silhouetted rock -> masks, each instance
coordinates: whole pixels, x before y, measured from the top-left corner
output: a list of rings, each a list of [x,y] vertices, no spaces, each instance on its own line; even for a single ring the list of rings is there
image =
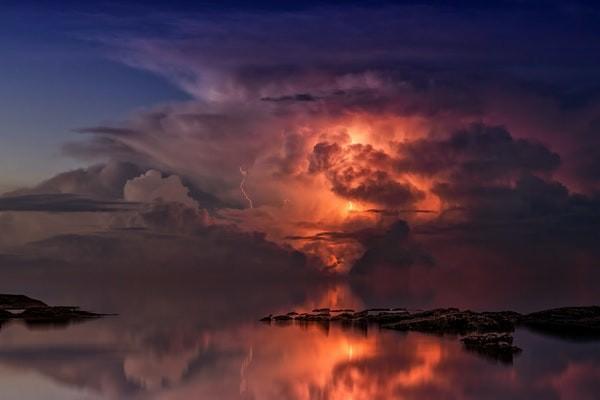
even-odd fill
[[[82,319],[101,317],[103,315],[80,310],[78,307],[69,307],[61,306],[53,307],[47,306],[45,307],[32,307],[27,309],[21,313],[13,316],[28,321],[68,321]]]
[[[345,312],[332,316],[330,319],[331,321],[344,320],[352,320],[353,318],[353,313]]]
[[[506,363],[512,363],[513,359],[513,356],[521,352],[521,349],[513,345],[513,338],[511,334],[505,333],[489,332],[491,333],[475,334],[469,335],[461,339],[466,349],[472,351],[489,358]]]
[[[29,326],[58,325],[63,326],[71,323],[105,316],[105,314],[98,314],[80,310],[79,307],[60,306],[52,307],[39,300],[30,298],[23,295],[14,295],[0,294],[0,321],[17,320],[22,320]],[[6,311],[11,309],[13,312]],[[16,310],[24,310],[19,312]]]
[[[511,334],[517,326],[523,325],[540,331],[563,336],[571,336],[600,337],[600,306],[590,307],[569,307],[543,311],[526,315],[511,311],[487,312],[477,312],[455,308],[441,308],[429,310],[411,311],[404,308],[373,308],[357,312],[341,309],[331,311],[327,308],[314,309],[312,313],[291,313],[274,317],[270,316],[262,319],[266,321],[276,320],[284,322],[297,324],[304,327],[310,323],[314,323],[327,331],[331,322],[339,324],[344,329],[355,329],[365,333],[371,325],[399,331],[413,331],[438,334],[466,335],[462,340],[466,348],[488,358],[508,363],[512,362],[513,356],[522,350],[512,344],[513,338]]]
[[[48,305],[43,302],[39,300],[35,299],[29,297],[24,295],[4,294],[0,294],[0,310],[8,310],[25,309],[35,307],[45,307]]]
[[[565,337],[600,338],[600,306],[589,306],[587,307],[568,307],[553,309],[532,313],[524,316],[521,322],[523,325],[540,332]]]
[[[385,313],[390,313],[392,309],[388,309],[377,308],[373,309],[368,309],[358,312],[354,313],[355,318],[364,318],[369,317],[371,318],[375,316],[384,314]]]
[[[375,323],[381,325],[403,321],[407,319],[412,318],[411,314],[407,311],[388,311],[384,312],[370,313],[364,318],[370,323]]]
[[[312,321],[316,322],[321,321],[328,321],[332,318],[330,314],[328,313],[319,313],[315,314],[302,314],[297,317],[296,318],[297,321]]]
[[[291,316],[287,315],[278,315],[274,317],[273,316],[273,320],[278,321],[290,321],[294,319]]]
[[[489,312],[483,313],[479,313],[471,311],[460,311],[454,308],[449,309],[440,309],[412,314],[408,313],[402,315],[400,321],[384,323],[381,328],[408,331],[415,331],[437,333],[442,334],[447,333],[464,334],[474,332],[513,332],[516,324],[512,314],[508,315],[503,312],[495,313]]]
[[[514,330],[515,324],[522,318],[520,314],[513,312],[484,312],[462,311],[456,308],[446,308],[414,312],[410,312],[405,309],[396,308],[397,312],[387,308],[374,308],[356,312],[345,312],[330,314],[329,308],[321,308],[309,313],[298,314],[294,312],[274,317],[270,316],[261,320],[273,320],[320,321],[348,321],[358,324],[376,324],[383,328],[407,331],[408,330],[439,333],[503,332],[510,332]]]

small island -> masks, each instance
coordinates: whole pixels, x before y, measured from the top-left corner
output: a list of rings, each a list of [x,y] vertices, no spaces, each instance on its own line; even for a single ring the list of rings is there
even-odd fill
[[[512,332],[518,327],[522,326],[541,333],[572,339],[600,339],[600,306],[589,306],[587,307],[566,307],[525,314],[512,311],[480,312],[455,308],[442,308],[430,310],[410,310],[403,308],[374,308],[356,312],[351,309],[336,309],[322,308],[303,313],[293,311],[286,314],[270,315],[259,320],[271,324],[321,324],[328,325],[334,322],[346,328],[365,329],[370,326],[399,331],[412,331],[444,335],[449,334],[459,336],[466,349],[501,362],[512,363],[513,356],[523,351],[513,344]]]
[[[109,314],[101,314],[85,311],[76,306],[50,306],[40,300],[31,298],[25,295],[7,294],[0,294],[0,326],[4,323],[13,320],[19,320],[23,321],[28,325],[67,325],[71,323],[98,318],[108,315]]]

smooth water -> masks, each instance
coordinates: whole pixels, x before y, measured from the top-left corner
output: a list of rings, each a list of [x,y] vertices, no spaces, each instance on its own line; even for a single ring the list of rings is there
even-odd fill
[[[465,350],[457,337],[388,331],[371,328],[367,330],[348,330],[331,323],[328,330],[321,326],[271,325],[258,322],[258,318],[270,312],[311,309],[323,305],[359,307],[365,305],[347,286],[340,284],[325,285],[311,290],[273,285],[243,289],[238,285],[194,287],[179,283],[170,290],[164,285],[149,287],[141,283],[123,282],[123,286],[104,291],[66,285],[58,293],[56,286],[41,285],[50,304],[77,303],[92,311],[116,312],[120,315],[61,327],[28,327],[20,322],[11,322],[0,327],[0,398],[11,400],[44,399],[313,399],[597,399],[600,392],[600,343],[566,341],[519,330],[515,334],[515,344],[524,349],[511,364],[501,363]]]

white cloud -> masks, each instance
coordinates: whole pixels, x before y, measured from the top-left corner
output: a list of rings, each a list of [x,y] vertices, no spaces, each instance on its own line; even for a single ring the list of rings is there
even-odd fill
[[[124,187],[124,196],[126,201],[143,202],[148,203],[158,201],[180,203],[195,209],[199,208],[198,203],[189,196],[189,190],[183,184],[178,176],[173,175],[163,178],[161,173],[156,170],[148,170],[146,173],[138,177],[127,181]]]

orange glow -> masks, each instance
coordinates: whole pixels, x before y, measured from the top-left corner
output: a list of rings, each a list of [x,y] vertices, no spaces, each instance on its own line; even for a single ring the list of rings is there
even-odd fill
[[[320,296],[304,303],[301,308],[306,310],[310,310],[318,308],[327,308],[334,309],[351,308],[355,309],[364,308],[364,304],[355,296],[347,284],[337,284],[329,288]],[[283,313],[285,310],[281,310]]]
[[[432,211],[431,213],[407,212],[401,209],[403,219],[425,219],[435,217],[442,207],[438,197],[431,192],[432,183],[421,177],[394,170],[390,162],[385,165],[370,165],[370,159],[355,153],[350,145],[370,145],[373,152],[383,152],[393,158],[397,153],[397,143],[418,138],[424,136],[424,131],[421,121],[394,116],[359,114],[351,114],[341,119],[331,122],[322,129],[327,133],[317,138],[307,147],[311,149],[319,141],[335,142],[340,146],[342,153],[337,160],[357,170],[363,168],[382,169],[396,182],[409,184],[424,194],[422,198],[410,208]],[[312,236],[324,231],[343,231],[371,227],[376,225],[385,226],[382,215],[366,212],[362,210],[379,209],[386,207],[375,203],[358,202],[355,198],[349,199],[332,192],[332,184],[322,175],[318,175],[313,181],[316,185],[311,192],[310,199],[306,195],[306,184],[297,190],[303,196],[298,202],[305,204],[312,199],[321,199],[311,211],[313,217],[320,216],[313,229],[303,229],[295,236]],[[342,272],[349,270],[355,259],[362,254],[361,244],[335,243],[322,241],[318,243],[309,243],[305,241],[296,241],[289,244],[320,257],[327,268]],[[306,218],[305,214],[298,218]]]
[[[318,324],[308,324],[275,329],[267,327],[261,332],[259,349],[263,352],[281,357],[282,362],[268,357],[274,365],[253,371],[249,376],[261,377],[260,381],[247,382],[256,398],[273,398],[273,383],[281,383],[290,389],[290,398],[301,400],[312,400],[317,390],[323,398],[335,400],[370,400],[376,398],[396,398],[398,390],[428,383],[445,386],[447,382],[435,371],[444,358],[444,351],[438,338],[411,334],[400,342],[395,333],[389,332],[367,335],[351,330],[345,330],[335,324],[325,327]],[[334,309],[349,308],[360,309],[364,307],[345,285],[336,285],[325,292],[320,299],[312,300],[299,307],[298,312],[309,311],[315,308],[327,308]],[[395,354],[401,362],[383,379],[377,378],[360,366],[387,357]],[[252,368],[261,368],[258,364]]]
[[[303,163],[299,165],[293,178],[288,175],[273,180],[272,159],[266,160],[264,166],[257,162],[252,166],[252,178],[249,189],[260,183],[262,190],[252,190],[255,210],[230,210],[222,213],[249,231],[266,232],[268,239],[291,246],[319,260],[324,269],[341,273],[349,271],[354,263],[364,252],[363,245],[350,237],[339,240],[316,236],[324,232],[347,232],[376,227],[383,229],[392,222],[394,214],[407,221],[434,218],[441,209],[440,199],[431,192],[432,182],[420,176],[397,170],[394,166],[393,158],[398,157],[398,144],[408,140],[413,140],[426,136],[427,124],[422,119],[362,113],[347,113],[341,117],[307,121],[305,128],[298,128],[305,141]],[[376,192],[369,198],[368,181],[370,174],[384,174],[384,178],[402,185],[409,185],[409,190],[423,194],[415,195],[417,202],[395,206],[365,200],[378,197]],[[336,144],[337,149],[323,170],[308,172],[308,162],[315,145],[322,142]],[[278,194],[277,200],[266,204],[258,196]],[[349,193],[346,197],[335,189],[333,178]],[[384,210],[390,213],[370,212],[369,210]],[[427,213],[417,212],[423,210],[432,211]],[[367,190],[363,185],[367,179]]]
[[[353,347],[352,345],[348,345],[348,360],[351,361],[353,357]]]
[[[255,398],[276,398],[277,393],[272,391],[277,387],[286,387],[289,398],[301,400],[312,400],[317,393],[320,398],[336,400],[370,400],[376,398],[396,398],[402,390],[430,383],[444,388],[449,385],[437,369],[444,359],[444,352],[439,339],[420,335],[409,335],[400,342],[393,332],[382,335],[362,336],[356,332],[340,330],[339,326],[332,325],[326,333],[319,326],[309,325],[298,332],[299,327],[288,327],[280,329],[266,327],[261,338],[261,351],[268,355],[269,365],[255,364],[249,376],[258,378],[255,380],[248,379],[248,386]],[[374,375],[368,366],[390,357],[397,357],[398,363],[386,368],[383,376]]]
[[[337,131],[346,132],[349,138],[351,144],[369,144],[387,151],[393,147],[393,143],[403,142],[407,140],[413,140],[424,137],[428,129],[429,123],[425,119],[416,117],[405,117],[389,114],[350,113],[344,117],[334,121],[329,122],[329,131]]]
[[[435,376],[434,371],[434,367],[439,364],[442,358],[441,346],[437,343],[433,342],[417,343],[417,353],[421,362],[420,364],[405,372],[399,373],[396,375],[394,380],[398,385],[405,386],[412,386],[434,380]]]

